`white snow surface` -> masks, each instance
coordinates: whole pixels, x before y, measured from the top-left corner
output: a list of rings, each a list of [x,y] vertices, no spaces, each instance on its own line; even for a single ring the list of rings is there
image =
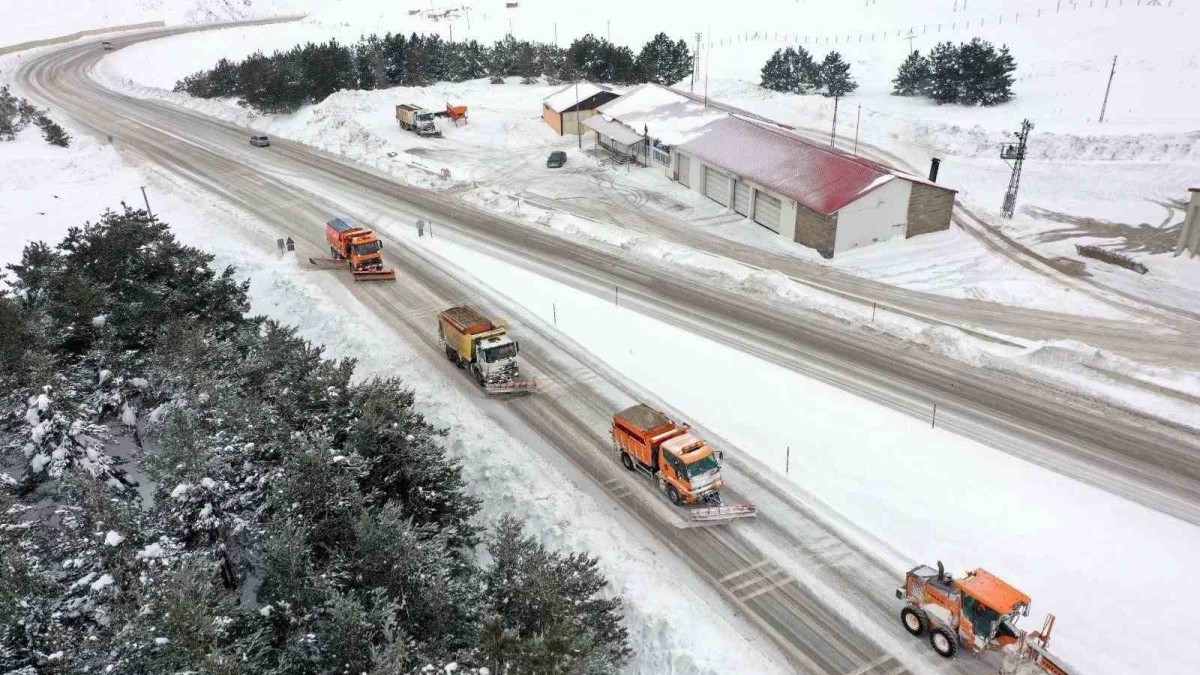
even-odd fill
[[[420,243],[550,323],[554,312],[558,327],[587,350],[781,474],[790,445],[791,481],[888,545],[926,563],[939,558],[958,574],[982,565],[1034,597],[1030,629],[1047,611],[1058,615],[1054,649],[1088,673],[1190,673],[1200,666],[1200,655],[1163,646],[1161,625],[1170,625],[1187,634],[1181,645],[1200,640],[1200,628],[1188,621],[1190,607],[1176,599],[1200,593],[1200,586],[1188,562],[1200,554],[1200,529],[930,425],[827,384],[798,375],[666,324],[442,239],[420,239]],[[1111,622],[1112,598],[1121,598],[1122,621]],[[1149,585],[1135,570],[1146,570],[1155,580]],[[802,414],[796,414],[796,400],[806,401]]]
[[[135,555],[135,558],[143,560],[148,560],[163,557],[165,552],[161,545],[157,543],[153,543],[146,546]]]
[[[585,82],[574,83],[565,87],[544,99],[543,103],[556,112],[560,112],[598,93],[611,90],[606,87],[599,86],[593,83],[584,81]]]
[[[106,546],[113,547],[117,546],[126,539],[125,537],[115,531],[110,530],[106,534],[104,542]]]

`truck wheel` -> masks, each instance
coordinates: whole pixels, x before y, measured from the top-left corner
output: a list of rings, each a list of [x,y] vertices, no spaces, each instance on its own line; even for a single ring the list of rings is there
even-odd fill
[[[958,643],[956,638],[952,632],[947,628],[943,626],[938,626],[931,631],[930,636],[930,641],[933,648],[938,654],[948,659],[954,657],[958,648]]]
[[[453,363],[457,365],[457,361],[455,352],[448,344],[445,348],[445,352],[448,360]]]
[[[922,609],[910,607],[905,607],[901,612],[901,616],[902,622],[907,631],[914,636],[919,636],[925,633],[929,627],[929,621],[928,616]]]
[[[633,461],[628,453],[622,451],[621,456],[621,461],[624,466],[627,470],[632,471],[635,469]]]
[[[667,496],[672,503],[677,506],[682,506],[683,502],[682,498],[677,489],[672,485],[668,485],[667,490]]]
[[[341,259],[341,257],[336,248],[331,246],[330,249],[332,257],[339,260]]]

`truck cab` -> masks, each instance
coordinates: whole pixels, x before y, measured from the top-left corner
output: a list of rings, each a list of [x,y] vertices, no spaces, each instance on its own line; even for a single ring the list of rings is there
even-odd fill
[[[1029,615],[1030,600],[1028,596],[982,568],[969,572],[961,579],[953,579],[938,562],[937,571],[925,565],[916,566],[906,574],[904,587],[896,590],[897,598],[907,602],[901,616],[905,627],[913,635],[920,635],[929,629],[933,648],[942,656],[951,657],[960,645],[973,653],[1000,648],[1019,642],[1021,632],[1016,625],[1019,617]]]
[[[414,113],[414,122],[417,133],[421,135],[429,135],[438,133],[435,120],[435,113],[428,110],[422,110]]]
[[[621,460],[628,470],[639,470],[655,478],[672,503],[679,505],[703,502],[720,504],[720,490],[723,486],[720,469],[720,454],[706,442],[694,435],[686,425],[677,425],[662,413],[644,404],[639,404],[615,414],[611,432],[615,447],[621,454]]]

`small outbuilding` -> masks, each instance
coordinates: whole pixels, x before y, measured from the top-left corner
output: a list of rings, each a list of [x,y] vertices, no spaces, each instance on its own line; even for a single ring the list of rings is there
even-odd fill
[[[606,87],[588,82],[580,82],[567,86],[544,99],[542,116],[544,121],[561,136],[567,134],[578,135],[587,130],[580,126],[582,121],[596,114],[595,109],[619,96]]]

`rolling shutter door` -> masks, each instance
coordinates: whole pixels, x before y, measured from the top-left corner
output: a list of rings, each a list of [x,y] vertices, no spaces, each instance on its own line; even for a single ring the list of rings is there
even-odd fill
[[[712,167],[705,165],[705,183],[704,192],[706,196],[712,199],[721,205],[728,206],[729,202],[729,179],[728,175]]]
[[[678,181],[685,186],[690,187],[690,157],[681,153],[678,156]]]
[[[755,203],[754,222],[764,226],[778,233],[781,228],[779,224],[781,207],[780,200],[761,191],[757,193]]]
[[[750,205],[751,201],[751,189],[744,181],[737,181],[735,187],[733,210],[737,213],[744,216],[749,216]]]

